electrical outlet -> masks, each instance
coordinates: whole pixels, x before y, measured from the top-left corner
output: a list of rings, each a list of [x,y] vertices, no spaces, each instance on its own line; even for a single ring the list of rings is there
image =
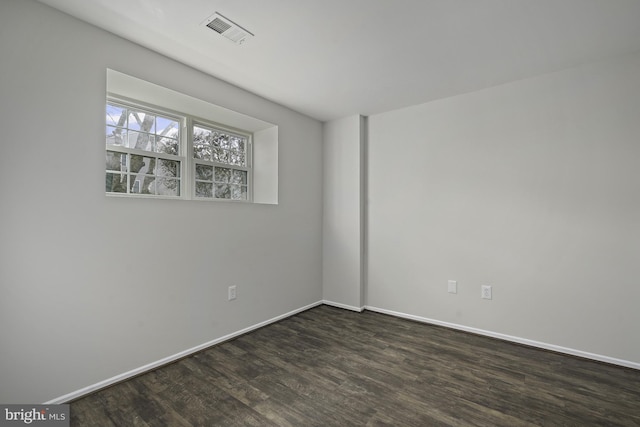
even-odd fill
[[[448,292],[451,293],[456,294],[457,292],[457,281],[453,280],[448,280]]]
[[[228,301],[235,300],[237,296],[236,287],[237,286],[233,285],[228,287]]]
[[[492,298],[492,287],[487,285],[482,285],[481,288],[481,298],[483,299],[487,299],[491,300]]]

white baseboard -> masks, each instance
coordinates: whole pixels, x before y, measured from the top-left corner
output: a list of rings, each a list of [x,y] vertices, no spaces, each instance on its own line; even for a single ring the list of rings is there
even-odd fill
[[[344,304],[326,300],[321,301],[323,304],[335,307],[349,310],[358,312],[362,312],[365,308],[366,307],[358,307]]]
[[[234,338],[254,330],[323,304],[323,301],[319,301],[278,316],[243,329],[210,341],[204,343],[192,348],[183,351],[129,371],[115,376],[78,390],[53,399],[43,404],[58,404],[65,403],[84,396],[98,390],[139,375],[193,354],[212,346]]]
[[[593,360],[630,368],[640,370],[640,363],[619,359],[569,348],[532,340],[489,331],[466,326],[408,314],[384,309],[370,306],[365,306],[364,308],[371,311],[416,321],[440,326],[486,336],[503,340],[570,355]]]

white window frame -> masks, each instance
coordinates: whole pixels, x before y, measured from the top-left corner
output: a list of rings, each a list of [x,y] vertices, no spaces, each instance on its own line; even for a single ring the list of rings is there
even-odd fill
[[[180,162],[180,173],[178,177],[180,181],[180,193],[176,196],[131,193],[130,171],[122,172],[127,174],[127,193],[112,192],[104,191],[108,197],[123,197],[204,201],[219,201],[239,203],[253,203],[253,134],[249,132],[188,114],[124,97],[108,93],[105,105],[112,104],[176,120],[180,125],[179,150],[177,155],[161,153],[129,148],[124,146],[105,144],[105,155],[107,151],[122,153],[129,156],[128,167],[130,167],[130,154],[176,161]],[[219,162],[213,162],[194,158],[193,129],[195,125],[241,137],[246,139],[245,156],[246,167]],[[215,198],[215,185],[214,186],[214,197],[196,197],[195,174],[195,164],[204,164],[214,166],[247,171],[247,199]]]

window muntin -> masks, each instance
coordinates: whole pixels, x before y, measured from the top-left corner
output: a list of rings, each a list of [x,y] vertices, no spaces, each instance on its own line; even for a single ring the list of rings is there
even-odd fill
[[[209,198],[239,200],[249,200],[249,184],[250,180],[249,155],[250,136],[199,123],[193,125],[193,154],[195,173],[195,183],[194,194],[196,198]]]

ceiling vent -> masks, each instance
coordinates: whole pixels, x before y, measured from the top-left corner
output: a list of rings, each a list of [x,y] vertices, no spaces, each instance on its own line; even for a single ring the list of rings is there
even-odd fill
[[[242,44],[247,41],[249,37],[253,37],[254,35],[227,18],[216,12],[208,18],[203,24],[210,29],[232,41],[237,44]]]

